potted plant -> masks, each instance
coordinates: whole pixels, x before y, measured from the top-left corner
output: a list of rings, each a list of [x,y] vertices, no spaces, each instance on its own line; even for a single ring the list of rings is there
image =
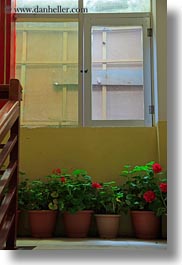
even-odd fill
[[[118,234],[119,227],[120,221],[120,213],[124,210],[124,206],[123,199],[124,194],[114,181],[110,182],[106,182],[102,184],[102,185],[96,182],[92,183],[93,188],[95,188],[95,204],[94,206],[96,214],[95,215],[98,230],[100,238],[116,238]]]
[[[126,204],[131,214],[132,222],[136,237],[146,239],[151,239],[156,238],[160,236],[160,221],[161,221],[159,217],[163,215],[167,208],[167,201],[163,199],[160,187],[162,183],[166,183],[166,178],[164,178],[164,173],[161,168],[160,164],[156,163],[153,161],[141,166],[135,166],[125,165],[121,175],[127,179],[123,186],[126,194]]]
[[[19,172],[19,179],[17,191],[18,195],[18,199],[17,212],[17,227],[19,232],[19,226],[20,214],[24,213],[27,207],[28,203],[28,184],[29,180],[25,173],[23,172]]]
[[[61,178],[64,178],[64,182],[61,183],[62,187],[61,188],[61,197],[59,201],[59,210],[63,212],[63,220],[66,233],[67,237],[86,237],[89,231],[93,211],[92,208],[93,200],[92,185],[91,178],[84,169],[76,169],[69,175],[64,169],[60,175]]]
[[[19,172],[19,177],[20,175],[18,186],[18,209],[19,213],[20,211],[25,209],[27,207],[28,203],[28,198],[27,194],[28,190],[28,184],[29,180],[25,173],[23,172]]]
[[[38,179],[39,180],[33,180],[29,182],[28,187],[28,203],[26,209],[28,210],[29,220],[32,237],[41,238],[47,238],[52,237],[54,230],[55,227],[58,207],[58,201],[60,184],[59,180],[55,179],[48,179],[47,181],[43,181]]]
[[[162,216],[162,236],[163,238],[167,238],[167,183],[166,179],[163,179],[163,183],[162,181],[159,186],[161,198],[162,204],[160,208],[160,213]]]

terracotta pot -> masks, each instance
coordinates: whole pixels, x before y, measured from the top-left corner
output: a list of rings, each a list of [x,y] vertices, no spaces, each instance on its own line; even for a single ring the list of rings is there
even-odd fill
[[[28,211],[29,217],[30,226],[31,232],[32,237],[41,238],[48,238],[52,237],[54,231],[56,220],[57,215],[57,211],[47,210],[31,210],[33,211]]]
[[[150,211],[131,211],[131,215],[132,223],[135,234],[136,237],[142,239],[155,239],[159,237],[160,235],[160,218],[155,216],[154,212]]]
[[[68,212],[64,212],[63,217],[64,224],[66,232],[66,234],[68,237],[79,238],[87,237],[89,231],[91,220],[91,218],[93,211],[89,210],[85,210],[83,211],[79,211],[74,214],[72,214]]]
[[[107,214],[95,214],[96,220],[98,231],[100,238],[116,238],[118,234],[119,228],[120,219],[120,215],[116,215],[112,214],[111,215]]]

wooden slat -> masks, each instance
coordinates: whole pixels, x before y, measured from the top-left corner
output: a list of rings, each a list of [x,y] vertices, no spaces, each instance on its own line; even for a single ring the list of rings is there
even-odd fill
[[[16,102],[14,101],[7,101],[5,105],[4,105],[0,111],[0,129],[3,125],[3,123],[5,123],[8,117],[8,115],[12,114],[9,112],[12,110],[13,106]]]
[[[11,205],[12,200],[16,198],[13,197],[16,195],[16,186],[13,190],[12,189],[10,193],[10,190],[8,194],[7,193],[1,204],[0,209],[0,239],[1,237],[1,230],[3,223],[5,217],[8,212],[8,210]]]
[[[0,180],[0,200],[2,196],[3,195],[3,191],[4,191],[8,184],[11,180],[11,178],[17,166],[17,161],[13,162],[10,162],[10,163],[7,168],[4,172]]]
[[[9,95],[9,85],[1,84],[0,87],[0,99],[8,99]]]
[[[8,99],[9,95],[9,93],[7,92],[1,92],[0,90],[0,99]]]
[[[12,136],[14,135],[12,135],[9,139],[7,143],[6,142],[5,146],[0,154],[0,169],[2,165],[3,165],[7,158],[10,153],[15,145],[17,141],[17,135]]]
[[[12,108],[7,114],[3,112],[1,116],[1,111],[3,111],[3,109],[7,106],[4,106],[0,111],[0,143],[3,140],[7,133],[13,125],[16,120],[19,116],[20,109],[19,106],[19,102],[15,102]],[[7,101],[6,105],[9,103]],[[1,119],[2,116],[2,121]]]
[[[21,100],[21,97],[22,87],[18,79],[11,79],[9,85],[5,84],[1,84],[0,87],[0,98],[3,99],[17,100]]]
[[[0,169],[8,157],[10,161],[8,166],[5,171],[1,170],[0,172],[2,175],[0,181],[0,198],[1,202],[0,209],[0,249],[14,249],[16,244],[16,219],[17,197],[17,187],[18,165],[18,149],[19,127],[20,105],[21,96],[22,88],[18,79],[11,79],[9,85],[0,85],[0,98],[5,98],[8,100],[5,105],[1,104],[0,115],[0,144],[4,138],[10,130],[10,136],[6,144],[1,144],[0,147],[2,150],[0,154]]]
[[[9,99],[11,100],[15,100],[19,101],[21,100],[22,88],[22,87],[18,79],[12,79],[10,80],[9,91]]]
[[[9,85],[5,84],[0,84],[0,94],[1,92],[5,92],[9,93]]]
[[[6,244],[5,246],[9,233],[9,231],[12,226],[15,219],[15,214],[13,215],[8,217],[6,221],[2,227],[0,234],[0,249],[4,249],[6,248]]]

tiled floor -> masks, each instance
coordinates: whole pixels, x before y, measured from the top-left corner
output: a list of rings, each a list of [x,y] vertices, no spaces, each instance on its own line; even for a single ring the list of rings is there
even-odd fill
[[[17,240],[17,245],[18,249],[23,250],[23,249],[44,250],[79,250],[84,249],[88,250],[93,249],[91,250],[100,249],[139,249],[137,250],[145,249],[150,250],[154,249],[165,250],[167,249],[167,241],[163,240],[149,240],[151,241],[132,239],[118,239],[118,238],[114,240],[105,240],[94,238],[78,239],[64,238],[44,239],[22,238]]]

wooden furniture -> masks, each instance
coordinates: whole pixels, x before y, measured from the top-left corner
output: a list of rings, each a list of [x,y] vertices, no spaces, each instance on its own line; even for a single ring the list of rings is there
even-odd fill
[[[16,226],[17,220],[16,216],[17,210],[17,186],[18,182],[19,162],[19,130],[20,108],[21,93],[22,89],[19,80],[15,79],[11,79],[9,85],[0,85],[0,249],[16,249]]]

